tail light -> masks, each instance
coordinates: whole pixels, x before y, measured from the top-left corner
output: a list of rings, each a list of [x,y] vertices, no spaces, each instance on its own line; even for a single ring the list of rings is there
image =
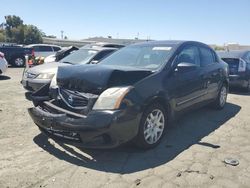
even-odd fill
[[[34,49],[32,49],[32,51],[31,55],[34,57],[35,56]]]
[[[246,70],[246,65],[247,67],[246,62],[242,59],[240,59],[239,62],[238,72],[245,72]]]
[[[4,53],[1,53],[0,51],[0,58],[4,58]]]

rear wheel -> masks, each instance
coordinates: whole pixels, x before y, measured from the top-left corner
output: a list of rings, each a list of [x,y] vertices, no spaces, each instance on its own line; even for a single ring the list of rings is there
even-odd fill
[[[136,145],[141,148],[147,149],[152,148],[159,144],[159,143],[162,138],[166,128],[167,119],[167,115],[166,111],[161,105],[157,104],[153,104],[146,109],[142,116],[140,123],[139,131],[136,140]]]
[[[22,57],[18,57],[14,58],[14,59],[13,63],[15,67],[24,67],[25,63],[25,59]]]
[[[228,89],[226,85],[227,84],[223,84],[220,89],[219,93],[216,99],[213,104],[213,106],[214,108],[219,110],[224,108],[224,107],[226,103],[228,93]]]

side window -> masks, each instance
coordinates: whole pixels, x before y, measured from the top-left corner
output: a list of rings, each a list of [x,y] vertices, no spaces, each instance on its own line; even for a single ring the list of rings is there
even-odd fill
[[[215,63],[215,57],[213,53],[210,49],[201,47],[200,49],[201,57],[201,66],[204,67],[212,64]]]
[[[39,49],[40,52],[49,52],[53,51],[51,46],[40,46]]]
[[[54,46],[52,47],[55,52],[60,51],[58,50],[62,50],[58,47]]]
[[[178,56],[178,64],[181,63],[189,63],[194,64],[198,66],[200,66],[199,52],[197,47],[193,46],[189,46],[189,47],[184,48],[180,53]]]
[[[35,52],[39,52],[40,50],[39,46],[33,46],[33,48]]]
[[[106,50],[99,52],[93,59],[93,60],[98,61],[99,61],[113,52],[115,51],[113,50]]]

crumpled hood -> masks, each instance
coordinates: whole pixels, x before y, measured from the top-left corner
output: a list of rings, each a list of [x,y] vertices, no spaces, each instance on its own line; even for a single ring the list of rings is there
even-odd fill
[[[100,94],[104,90],[110,87],[119,86],[125,86],[132,85],[144,78],[152,74],[152,71],[132,68],[126,67],[111,66],[103,65],[97,65],[88,64],[84,65],[76,65],[68,67],[59,67],[57,75],[57,82],[58,86],[66,89],[75,90],[81,92],[91,93],[96,94]]]
[[[52,73],[56,74],[57,72],[58,67],[61,66],[67,66],[71,64],[62,63],[58,62],[53,62],[51,63],[46,63],[41,65],[35,66],[29,69],[28,72],[31,73],[35,74],[48,73]]]

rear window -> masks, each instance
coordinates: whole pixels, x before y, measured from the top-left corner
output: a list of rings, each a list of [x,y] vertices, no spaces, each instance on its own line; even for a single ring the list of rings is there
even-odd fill
[[[221,59],[229,65],[229,73],[232,74],[237,74],[239,65],[239,59],[235,58],[223,58]]]

